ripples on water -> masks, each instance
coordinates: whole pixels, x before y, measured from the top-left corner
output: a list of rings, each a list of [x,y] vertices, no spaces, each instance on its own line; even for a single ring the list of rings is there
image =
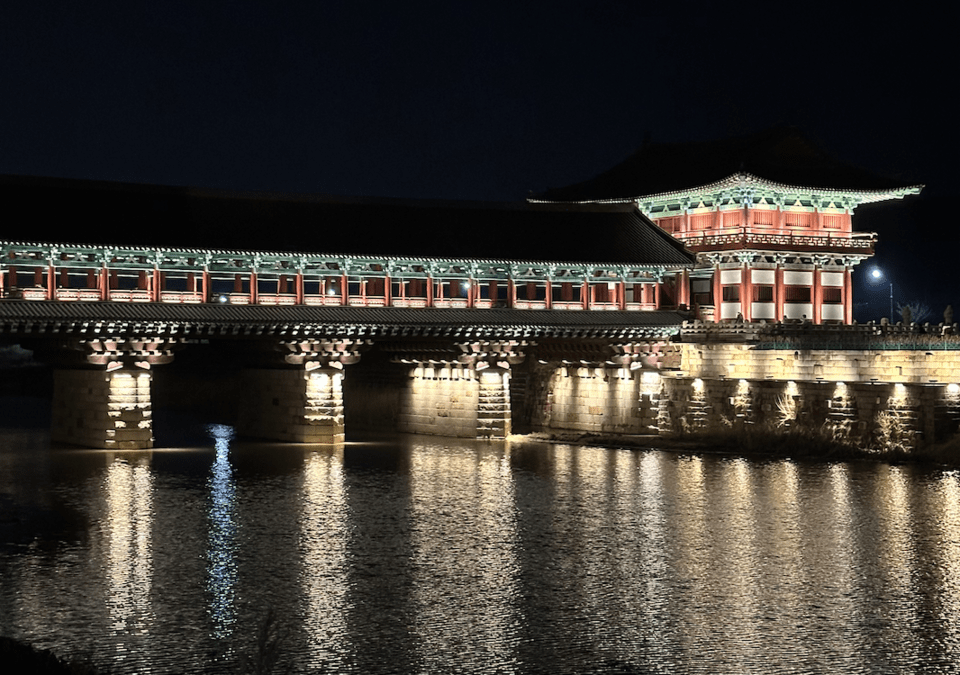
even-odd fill
[[[730,673],[950,671],[960,664],[960,480],[956,472],[873,464],[805,464],[529,443],[489,444],[412,437],[334,448],[237,443],[229,427],[210,427],[205,447],[147,452],[51,450],[44,432],[0,431],[0,632],[64,654],[87,653],[116,672],[232,672],[255,648],[257,628],[271,609],[285,634],[280,665],[301,672],[403,673],[474,672],[559,673]]]

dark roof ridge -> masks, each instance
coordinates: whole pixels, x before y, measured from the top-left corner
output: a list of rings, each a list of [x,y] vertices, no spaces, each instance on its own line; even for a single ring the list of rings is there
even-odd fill
[[[741,173],[748,173],[777,184],[826,190],[869,191],[894,190],[920,186],[892,179],[836,158],[798,126],[782,124],[757,132],[718,139],[684,142],[647,142],[621,162],[591,178],[562,188],[551,189],[533,198],[548,202],[610,200],[620,200],[681,191],[714,184]]]
[[[343,206],[386,206],[420,208],[445,208],[491,210],[572,210],[583,211],[611,209],[616,211],[615,205],[592,204],[536,204],[525,200],[515,201],[494,201],[368,196],[334,195],[319,193],[286,192],[271,190],[236,190],[198,186],[157,184],[123,181],[12,174],[0,174],[0,187],[7,185],[26,185],[30,187],[140,193],[146,196],[186,196],[217,199],[265,201],[338,205]]]

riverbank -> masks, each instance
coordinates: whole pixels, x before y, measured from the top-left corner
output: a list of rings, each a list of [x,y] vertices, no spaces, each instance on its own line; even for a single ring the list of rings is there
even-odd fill
[[[865,449],[827,438],[820,434],[803,431],[793,432],[780,432],[768,430],[739,430],[729,429],[706,433],[677,436],[614,434],[603,434],[573,431],[535,432],[510,437],[517,439],[547,442],[636,449],[650,449],[681,453],[716,454],[756,458],[785,459],[798,459],[829,462],[844,461],[876,461],[900,464],[907,463],[933,465],[948,468],[960,468],[960,437],[955,437],[945,442],[913,450],[893,449],[885,450]]]

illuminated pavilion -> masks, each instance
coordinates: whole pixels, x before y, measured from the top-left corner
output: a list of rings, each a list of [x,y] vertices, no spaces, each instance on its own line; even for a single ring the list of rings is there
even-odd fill
[[[697,254],[697,266],[666,278],[660,290],[662,306],[691,307],[702,320],[809,320],[815,323],[852,323],[852,268],[874,254],[875,234],[853,230],[853,213],[858,206],[918,194],[923,185],[909,185],[883,178],[829,157],[794,128],[781,127],[750,136],[711,142],[676,144],[647,144],[619,165],[585,182],[549,191],[529,201],[541,203],[596,204],[629,203]]]

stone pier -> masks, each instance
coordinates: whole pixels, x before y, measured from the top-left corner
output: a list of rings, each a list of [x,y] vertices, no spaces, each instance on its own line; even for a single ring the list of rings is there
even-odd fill
[[[402,393],[398,421],[398,430],[403,432],[466,438],[504,439],[511,433],[511,421],[509,383],[510,375],[509,368],[490,367],[477,370],[473,367],[449,364],[422,364],[410,369],[408,384]]]
[[[530,388],[534,397],[531,423],[533,428],[541,430],[565,430],[600,433],[656,434],[661,378],[658,371],[606,366],[563,366],[551,365],[536,369]]]
[[[277,369],[252,369],[244,372],[238,431],[241,435],[274,440],[302,443],[336,443],[344,441],[344,413],[342,387],[344,372],[339,368],[321,367],[310,370],[303,368]]]
[[[151,372],[139,369],[116,369],[108,372],[102,369],[60,369],[54,371],[54,383],[51,430],[51,437],[54,441],[95,448],[120,449],[148,449],[153,447],[152,409],[151,404]]]

